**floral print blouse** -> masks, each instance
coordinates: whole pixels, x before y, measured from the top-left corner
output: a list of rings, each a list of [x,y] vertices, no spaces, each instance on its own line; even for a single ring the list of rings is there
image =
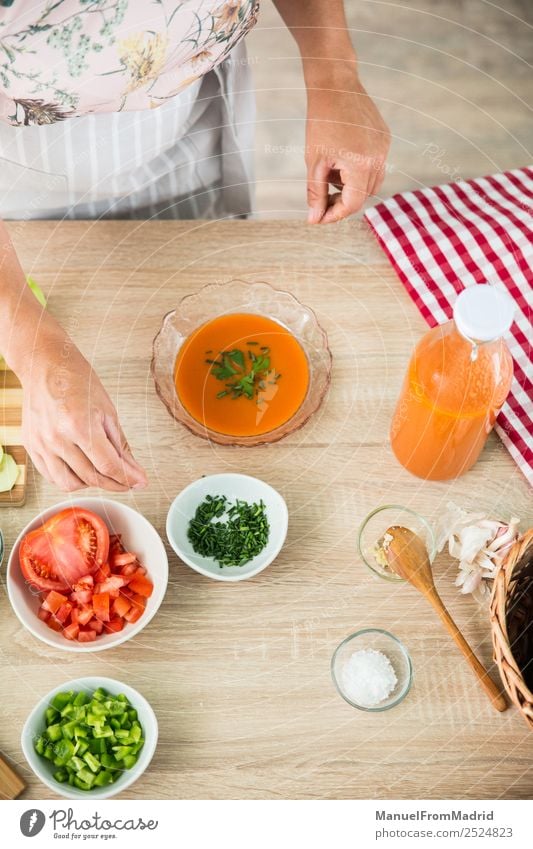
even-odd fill
[[[15,125],[42,125],[89,113],[156,108],[223,61],[237,43],[256,22],[259,6],[259,0],[92,0],[0,0],[0,119]]]

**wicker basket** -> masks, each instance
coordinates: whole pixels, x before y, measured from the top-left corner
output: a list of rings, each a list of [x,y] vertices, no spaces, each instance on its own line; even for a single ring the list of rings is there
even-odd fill
[[[533,727],[533,530],[531,529],[515,542],[495,578],[491,604],[491,621],[494,656],[506,691],[513,703],[517,706],[529,726]]]

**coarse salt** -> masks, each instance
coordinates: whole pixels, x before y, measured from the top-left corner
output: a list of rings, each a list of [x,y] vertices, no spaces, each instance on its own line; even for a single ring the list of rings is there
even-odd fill
[[[353,653],[346,662],[342,670],[342,681],[345,693],[352,701],[364,707],[373,707],[384,701],[393,691],[397,684],[398,679],[389,658],[383,652],[373,649],[362,649]]]

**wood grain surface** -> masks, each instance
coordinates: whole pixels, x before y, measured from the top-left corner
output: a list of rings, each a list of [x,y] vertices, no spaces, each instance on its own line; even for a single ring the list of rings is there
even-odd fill
[[[426,327],[363,223],[349,223],[327,228],[311,228],[297,222],[156,223],[136,222],[23,222],[10,225],[24,268],[44,287],[51,308],[95,366],[116,403],[128,438],[151,480],[148,490],[119,497],[146,515],[163,536],[168,505],[180,489],[200,475],[230,470],[256,475],[276,487],[286,498],[290,513],[288,541],[276,562],[254,580],[232,585],[211,581],[193,572],[170,552],[170,582],[159,614],[138,637],[115,650],[81,657],[47,648],[20,626],[6,598],[4,569],[1,620],[2,683],[0,749],[17,765],[28,784],[26,799],[52,796],[24,764],[18,741],[23,722],[36,701],[61,682],[80,675],[100,674],[121,679],[140,690],[151,701],[160,722],[160,741],[150,769],[124,796],[135,798],[531,798],[533,736],[515,710],[496,713],[422,597],[411,587],[387,583],[371,575],[356,554],[356,531],[363,517],[378,504],[400,503],[436,520],[448,501],[498,517],[520,516],[524,527],[531,525],[531,497],[524,478],[494,435],[473,471],[451,483],[422,482],[396,464],[388,443],[388,425],[410,351]],[[224,449],[197,439],[170,418],[156,396],[150,375],[151,344],[163,316],[185,295],[210,282],[238,277],[251,280],[266,279],[314,308],[329,337],[334,360],[332,385],[324,407],[306,427],[281,443],[258,449]],[[336,695],[330,676],[330,658],[338,643],[356,629],[374,626],[389,629],[407,644],[415,666],[413,688],[399,708],[377,715],[358,712]],[[437,588],[466,637],[495,677],[487,611],[453,587],[457,566],[443,554],[433,564]],[[62,494],[31,473],[26,507],[0,513],[7,548],[35,512],[62,499]]]

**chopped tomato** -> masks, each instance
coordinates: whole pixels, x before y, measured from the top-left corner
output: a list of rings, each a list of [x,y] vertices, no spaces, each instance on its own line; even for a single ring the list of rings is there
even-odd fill
[[[94,617],[104,622],[108,622],[110,618],[109,607],[110,598],[109,593],[103,592],[93,595],[93,603]]]
[[[69,602],[64,603],[58,610],[55,615],[59,622],[66,623],[70,616],[73,608]]]
[[[130,623],[135,623],[141,617],[143,613],[143,608],[139,607],[132,606],[130,610],[125,614],[125,620]]]
[[[81,605],[90,603],[93,595],[92,589],[85,589],[83,590],[79,590],[71,593],[69,597],[72,602]]]
[[[76,583],[73,587],[73,590],[84,590],[90,588],[92,588],[94,584],[94,580],[93,575],[86,575],[81,578]]]
[[[122,553],[113,553],[111,558],[114,566],[121,567],[134,563],[138,560],[135,554],[131,552],[124,552]]]
[[[124,619],[117,617],[115,617],[108,622],[104,624],[105,631],[111,633],[118,632],[122,630],[124,626]]]
[[[128,579],[121,575],[112,575],[99,585],[99,592],[108,593],[112,598],[117,598],[121,589],[128,583]]]
[[[42,604],[43,608],[53,614],[55,614],[59,609],[63,605],[68,601],[67,597],[55,591],[50,591],[47,595],[45,599]]]
[[[109,532],[105,523],[97,514],[79,507],[72,507],[59,512],[24,537],[20,545],[19,559],[22,572],[27,582],[41,590],[62,590],[70,588],[83,577],[90,574],[107,561],[109,546]]]
[[[63,634],[66,639],[73,640],[77,639],[79,632],[79,627],[76,623],[72,623],[63,629]]]
[[[146,597],[150,597],[153,591],[153,584],[147,578],[143,577],[139,577],[136,575],[129,584],[129,588],[134,592],[142,596]]]
[[[138,594],[132,593],[129,598],[132,605],[144,609],[146,605],[146,598]]]
[[[84,605],[80,608],[78,608],[77,616],[77,620],[79,625],[83,626],[87,625],[89,621],[93,618],[93,610],[91,606],[87,605]]]
[[[79,642],[91,642],[95,640],[97,635],[95,630],[90,630],[84,631],[80,630],[77,638]]]
[[[26,553],[34,565],[37,554],[48,554],[51,562],[57,565],[51,580],[61,585],[46,588],[38,615],[51,629],[68,639],[86,643],[95,641],[100,634],[121,632],[126,623],[136,623],[143,614],[147,601],[153,590],[153,584],[134,553],[126,551],[119,535],[111,535],[101,548],[102,554],[98,554],[100,542],[96,531],[96,555],[91,555],[94,528],[88,530],[84,524],[93,514],[87,511],[73,509],[54,516],[57,521],[54,526],[51,520],[40,528],[32,543],[32,534],[27,535],[28,544]],[[68,555],[73,557],[67,583],[66,576],[67,570],[66,561]],[[55,560],[57,552],[64,543],[66,550]]]
[[[57,619],[55,615],[51,614],[47,622],[48,627],[57,632],[63,631],[63,624]]]
[[[113,610],[116,615],[120,617],[124,617],[131,607],[131,603],[129,599],[123,596],[120,596],[114,600],[113,605]]]
[[[111,573],[111,569],[109,563],[107,562],[97,569],[94,574],[94,579],[96,583],[100,583],[106,579]]]

